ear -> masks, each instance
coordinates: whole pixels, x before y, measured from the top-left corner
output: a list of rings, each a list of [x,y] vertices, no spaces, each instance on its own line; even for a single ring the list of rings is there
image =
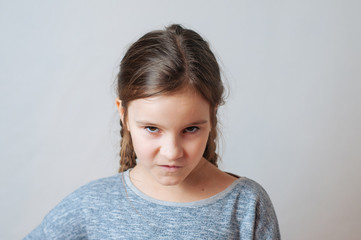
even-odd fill
[[[116,98],[116,104],[118,111],[120,115],[120,118],[123,124],[124,124],[124,109],[122,105],[122,101],[118,98]]]

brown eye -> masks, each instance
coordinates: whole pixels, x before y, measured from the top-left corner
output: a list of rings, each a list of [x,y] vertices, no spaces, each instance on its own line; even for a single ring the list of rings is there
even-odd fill
[[[186,133],[193,133],[199,130],[199,127],[193,126],[189,127],[188,127],[183,131]]]
[[[146,130],[151,133],[155,133],[159,131],[160,130],[156,127],[149,126],[145,127]]]

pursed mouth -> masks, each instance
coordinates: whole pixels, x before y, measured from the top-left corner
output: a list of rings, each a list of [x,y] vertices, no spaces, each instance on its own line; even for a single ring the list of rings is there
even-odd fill
[[[171,165],[160,165],[158,166],[169,168],[181,168],[181,166]]]
[[[174,173],[179,172],[182,168],[182,166],[172,165],[159,165],[160,168],[164,171],[168,173]]]

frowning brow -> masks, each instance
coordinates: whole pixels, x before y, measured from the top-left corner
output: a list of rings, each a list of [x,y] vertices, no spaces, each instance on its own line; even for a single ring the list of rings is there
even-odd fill
[[[187,125],[200,125],[205,124],[209,121],[205,120],[199,120],[201,121],[196,121],[189,124]]]
[[[139,125],[141,125],[148,126],[146,125],[153,126],[159,126],[159,124],[153,122],[140,120],[138,120],[135,122]],[[208,123],[208,121],[206,120],[200,120],[198,121],[192,122],[188,124],[185,125],[187,126],[200,125]]]

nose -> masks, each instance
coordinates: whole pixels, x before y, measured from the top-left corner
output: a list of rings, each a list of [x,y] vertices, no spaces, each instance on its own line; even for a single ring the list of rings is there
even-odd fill
[[[166,159],[171,160],[176,160],[182,157],[183,155],[183,149],[181,141],[176,137],[178,136],[168,136],[162,143],[162,145],[160,149],[160,154],[163,155]]]

